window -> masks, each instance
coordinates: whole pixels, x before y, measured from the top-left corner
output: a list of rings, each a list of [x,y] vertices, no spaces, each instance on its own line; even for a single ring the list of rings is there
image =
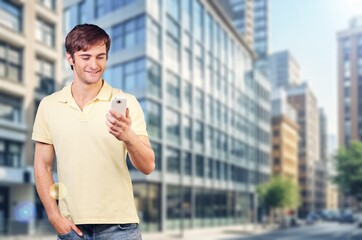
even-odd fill
[[[204,126],[201,122],[197,121],[196,120],[195,127],[195,138],[196,142],[202,145],[203,145],[204,141]]]
[[[203,177],[204,175],[204,160],[202,156],[198,155],[196,155],[196,176],[199,177]]]
[[[157,103],[152,101],[145,101],[146,106],[144,110],[145,118],[147,125],[148,131],[150,136],[156,138],[161,138],[161,126],[162,120],[161,116],[162,116],[161,108],[160,104]],[[142,107],[143,103],[144,102],[140,102]]]
[[[208,162],[207,173],[207,177],[211,179],[213,178],[214,174],[214,166],[213,168],[214,164],[214,161],[212,159],[208,159],[207,162]]]
[[[82,24],[87,22],[87,13],[86,4],[85,6],[86,1],[84,0],[82,0],[82,1],[78,3],[78,21],[81,25]]]
[[[166,3],[166,9],[167,13],[171,15],[174,19],[178,21],[180,18],[180,0],[167,0]]]
[[[143,44],[145,41],[145,17],[146,16],[143,15],[136,17],[125,22],[114,26],[112,29],[112,37],[113,51],[115,52],[120,50],[129,48]]]
[[[155,154],[155,169],[159,171],[163,170],[162,169],[162,149],[161,144],[156,143],[152,141],[151,140],[151,144]]]
[[[192,15],[191,6],[192,0],[182,0],[183,16],[184,25],[187,31],[191,32],[192,26],[192,21],[190,21],[191,15]]]
[[[191,84],[188,83],[184,83],[184,97],[183,108],[186,112],[190,114],[192,101],[192,88]]]
[[[0,0],[0,16],[1,14],[0,24],[9,28],[17,32],[23,31],[22,30],[22,8],[14,4],[10,1],[6,0]]]
[[[191,118],[185,117],[184,120],[184,132],[185,140],[191,143],[192,135],[192,123]]]
[[[179,62],[180,58],[180,45],[179,41],[180,37],[180,28],[178,24],[172,18],[168,17],[167,18],[167,29],[166,44],[167,48],[166,52],[170,58],[171,59],[176,60],[174,61]]]
[[[0,42],[0,78],[3,78],[9,80],[13,82],[21,82],[22,80],[22,54],[21,50],[13,47],[4,43]]]
[[[148,17],[148,34],[149,42],[155,47],[160,50],[161,48],[161,33],[160,26],[156,22],[151,19],[153,18]]]
[[[126,22],[124,27],[125,41],[125,48],[133,47],[134,46],[141,43],[144,43],[145,39],[145,16],[141,16]]]
[[[150,94],[156,97],[161,98],[161,80],[160,65],[155,62],[151,60],[147,60],[147,65],[148,83],[149,85],[147,89]]]
[[[194,21],[194,29],[195,39],[198,41],[202,42],[202,38],[203,22],[203,10],[202,6],[198,0],[194,1],[193,0],[194,6],[194,13],[193,17]]]
[[[5,120],[10,121],[16,123],[21,123],[22,121],[22,108],[22,103],[21,99],[10,96],[2,93],[0,96],[0,120]]]
[[[203,72],[203,49],[200,44],[196,44],[195,47],[195,72],[194,77],[195,85],[199,87],[203,87],[203,77],[204,79]]]
[[[192,174],[192,158],[191,154],[186,152],[184,155],[184,174],[188,176],[191,176]]]
[[[95,11],[96,19],[105,15],[109,12],[111,12],[123,7],[124,7],[136,1],[134,0],[111,0],[107,1],[101,0],[96,0],[95,3]]]
[[[55,0],[37,0],[38,2],[39,3],[45,7],[51,9],[51,10],[55,10]]]
[[[171,59],[174,61],[179,62],[180,56],[180,49],[178,40],[169,35],[167,35],[166,38],[166,52],[169,57],[169,59]]]
[[[167,140],[175,144],[179,144],[180,142],[180,115],[176,112],[169,109],[166,109],[166,122]]]
[[[204,94],[200,89],[196,89],[195,94],[195,116],[199,118],[199,119],[203,119],[204,115]]]
[[[177,150],[171,148],[167,148],[166,151],[167,167],[167,171],[170,173],[175,173],[180,174],[181,167],[180,164],[180,152]]]
[[[45,95],[49,95],[55,91],[54,70],[54,64],[42,58],[37,58],[36,63],[36,68],[37,80],[38,86],[36,90],[40,93],[44,93]]]
[[[0,166],[15,167],[21,167],[22,149],[23,145],[21,143],[3,139],[0,139]],[[1,110],[1,106],[0,104],[0,108]]]
[[[180,106],[180,79],[175,75],[169,72],[167,72],[167,97],[169,101],[167,102],[172,106],[176,107]]]
[[[38,18],[36,22],[36,40],[37,40],[42,43],[49,47],[54,47],[55,45],[55,30],[54,25],[50,24],[39,18]]]
[[[69,8],[64,9],[63,12],[63,29],[63,33],[64,37],[68,32],[70,32],[73,26],[71,21],[72,8],[67,7]],[[68,64],[68,62],[66,62],[66,67]],[[65,53],[65,50],[64,51]]]
[[[139,59],[133,60],[124,64],[124,68],[123,70],[124,76],[123,80],[125,84],[125,90],[131,93],[135,93],[139,91],[145,90],[146,72],[145,70],[146,64],[144,57]]]

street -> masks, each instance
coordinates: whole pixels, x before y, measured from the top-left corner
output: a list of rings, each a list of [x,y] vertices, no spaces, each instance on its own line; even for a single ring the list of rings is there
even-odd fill
[[[278,230],[271,232],[255,235],[251,237],[229,238],[227,240],[265,240],[322,240],[358,240],[362,239],[362,228],[358,228],[355,224],[343,224],[332,222],[321,222],[314,225],[309,225],[303,226],[296,228],[291,228],[283,230]]]

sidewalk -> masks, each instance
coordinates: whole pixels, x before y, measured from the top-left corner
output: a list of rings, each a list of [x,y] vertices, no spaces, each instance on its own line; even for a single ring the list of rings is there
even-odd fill
[[[214,228],[198,229],[185,230],[182,236],[180,231],[161,233],[147,233],[143,234],[143,240],[174,240],[178,239],[189,240],[228,240],[255,235],[273,230],[275,228],[271,227],[264,228],[260,225],[251,226],[253,225],[246,226],[244,225],[236,225],[234,226],[227,226]]]
[[[143,240],[181,240],[179,239],[188,240],[223,240],[234,239],[242,237],[250,236],[256,234],[270,231],[274,229],[273,227],[264,228],[260,225],[237,225],[233,226],[227,226],[214,228],[196,229],[189,229],[185,230],[182,237],[180,231],[176,231],[160,233],[143,233],[142,236]],[[56,236],[54,235],[41,236],[37,235],[31,236],[21,236],[1,237],[2,240],[56,240]]]

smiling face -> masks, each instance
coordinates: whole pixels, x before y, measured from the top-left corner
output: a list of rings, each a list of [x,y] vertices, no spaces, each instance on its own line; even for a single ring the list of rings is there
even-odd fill
[[[67,59],[69,64],[73,66],[74,81],[79,81],[87,85],[96,83],[102,79],[102,75],[106,68],[106,63],[107,57],[106,48],[105,44],[98,44],[91,46],[85,51],[82,50],[74,52],[73,57],[67,52]]]

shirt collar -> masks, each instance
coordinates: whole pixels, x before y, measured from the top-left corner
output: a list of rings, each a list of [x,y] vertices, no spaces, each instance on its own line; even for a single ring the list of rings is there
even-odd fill
[[[98,94],[95,98],[101,101],[109,101],[111,97],[112,92],[112,88],[110,86],[106,81],[102,80],[103,81],[103,85],[99,93]],[[59,101],[63,103],[67,103],[72,101],[73,97],[71,91],[71,86],[73,82],[72,80],[72,82],[63,88],[60,92]]]

